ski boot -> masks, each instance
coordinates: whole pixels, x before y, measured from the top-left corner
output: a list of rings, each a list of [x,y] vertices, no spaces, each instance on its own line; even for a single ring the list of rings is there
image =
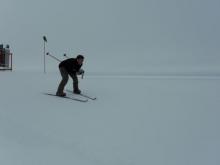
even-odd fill
[[[74,83],[73,86],[74,88],[73,93],[77,94],[81,94],[81,90],[79,90],[78,85],[78,83]]]
[[[58,93],[57,91],[56,95],[61,97],[65,97],[66,95],[66,93],[62,92],[63,93]]]

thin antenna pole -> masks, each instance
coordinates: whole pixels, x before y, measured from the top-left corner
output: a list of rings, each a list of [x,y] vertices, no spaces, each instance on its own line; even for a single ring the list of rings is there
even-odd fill
[[[46,73],[46,55],[45,44],[45,40],[44,42],[44,73]]]
[[[43,36],[44,44],[44,73],[46,73],[46,54],[45,45],[47,41],[47,40],[46,36]]]

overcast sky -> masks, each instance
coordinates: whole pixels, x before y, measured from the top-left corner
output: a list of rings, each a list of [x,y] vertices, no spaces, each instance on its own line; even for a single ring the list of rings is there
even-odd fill
[[[46,47],[48,51],[61,59],[65,59],[61,56],[65,53],[72,57],[78,54],[84,54],[86,58],[85,66],[87,70],[93,71],[118,70],[124,71],[129,70],[159,70],[178,68],[183,70],[197,69],[220,69],[220,24],[219,20],[220,12],[219,8],[220,4],[220,0],[134,0],[36,0],[1,0],[0,15],[1,22],[0,29],[0,42],[4,44],[10,44],[12,50],[14,54],[14,62],[15,68],[29,67],[38,68],[43,68],[43,43],[42,36],[46,34],[48,41]],[[52,59],[47,58],[48,67],[56,69],[58,63]]]

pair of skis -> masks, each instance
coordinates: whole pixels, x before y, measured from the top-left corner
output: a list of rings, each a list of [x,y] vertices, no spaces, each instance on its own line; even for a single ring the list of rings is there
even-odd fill
[[[80,98],[68,96],[58,96],[54,94],[48,93],[44,93],[47,95],[59,97],[68,99],[81,102],[88,102],[88,100],[96,100],[96,97],[92,97],[85,94],[80,93],[82,94],[73,94],[74,93],[70,90],[65,90],[69,93],[70,93],[74,96],[80,96],[84,98]]]

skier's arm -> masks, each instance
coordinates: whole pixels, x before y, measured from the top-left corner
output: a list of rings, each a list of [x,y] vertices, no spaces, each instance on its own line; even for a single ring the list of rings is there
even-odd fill
[[[79,69],[79,72],[78,70],[77,75],[81,75],[84,74],[85,71],[83,69]]]
[[[78,70],[77,75],[81,75],[82,80],[83,79],[85,71],[83,69],[79,69],[79,72]]]

